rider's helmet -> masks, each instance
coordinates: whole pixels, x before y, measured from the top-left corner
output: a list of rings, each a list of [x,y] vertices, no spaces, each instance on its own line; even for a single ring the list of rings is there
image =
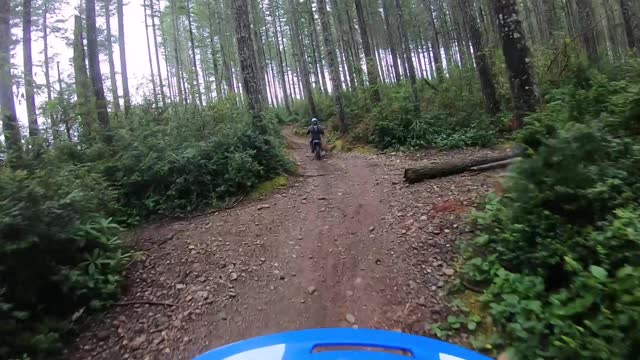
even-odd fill
[[[313,125],[318,125],[318,119],[316,118],[314,118],[311,120],[312,124]]]

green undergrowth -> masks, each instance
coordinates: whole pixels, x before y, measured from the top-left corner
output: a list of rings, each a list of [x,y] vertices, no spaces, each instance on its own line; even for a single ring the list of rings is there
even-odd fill
[[[604,67],[600,72],[576,68],[566,84],[546,94],[544,110],[529,117],[523,130],[517,134],[517,141],[525,145],[529,151],[523,160],[517,163],[504,182],[504,195],[490,195],[483,209],[474,215],[477,237],[463,245],[464,261],[463,280],[485,290],[480,299],[483,311],[481,321],[497,331],[477,332],[473,342],[478,348],[510,349],[515,359],[527,360],[549,359],[560,360],[633,359],[640,348],[640,195],[640,85],[640,63],[627,63],[615,70]],[[438,331],[455,329],[442,324]]]
[[[258,184],[254,191],[248,196],[252,199],[259,199],[278,189],[286,187],[288,184],[288,178],[285,176],[278,176],[270,180]]]
[[[117,299],[122,289],[124,271],[135,255],[122,241],[122,230],[152,217],[184,215],[200,209],[221,206],[230,198],[253,191],[264,193],[287,182],[281,175],[293,168],[286,156],[277,121],[270,114],[262,128],[254,126],[248,113],[237,106],[233,100],[197,110],[180,106],[156,110],[149,106],[134,107],[127,119],[112,118],[113,142],[110,146],[72,132],[73,141],[62,142],[46,149],[36,158],[23,159],[19,166],[0,168],[0,323],[0,359],[46,359],[59,357],[65,338],[73,336],[75,318],[104,309]]]

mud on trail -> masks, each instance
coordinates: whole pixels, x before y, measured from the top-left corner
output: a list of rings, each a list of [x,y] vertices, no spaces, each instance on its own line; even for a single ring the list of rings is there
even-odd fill
[[[381,155],[333,154],[321,162],[313,159],[307,140],[296,136],[289,128],[285,133],[299,168],[299,176],[290,178],[289,185],[255,201],[247,201],[230,210],[184,220],[152,225],[138,230],[132,237],[132,245],[144,254],[128,271],[128,289],[120,304],[99,318],[90,320],[66,356],[73,359],[188,359],[217,346],[254,336],[287,330],[334,326],[394,329],[425,335],[429,324],[447,317],[446,287],[455,273],[456,241],[468,235],[466,213],[494,184],[498,173],[493,172],[444,178],[409,186],[402,183],[402,170],[418,162],[402,154]],[[478,154],[479,149],[453,152],[428,152],[417,157],[432,162]]]

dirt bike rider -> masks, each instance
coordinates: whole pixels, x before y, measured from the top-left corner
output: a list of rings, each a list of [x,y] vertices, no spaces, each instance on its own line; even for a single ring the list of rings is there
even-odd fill
[[[311,135],[310,142],[310,146],[312,154],[314,152],[313,143],[314,140],[318,140],[321,141],[321,137],[325,133],[323,128],[318,124],[318,119],[314,117],[311,121],[312,125],[308,128],[306,133],[307,135]]]

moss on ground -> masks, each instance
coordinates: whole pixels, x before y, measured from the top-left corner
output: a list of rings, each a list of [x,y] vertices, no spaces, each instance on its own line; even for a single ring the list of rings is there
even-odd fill
[[[249,197],[253,199],[256,199],[264,196],[279,188],[287,187],[288,183],[288,178],[285,176],[279,176],[271,180],[259,184]]]

